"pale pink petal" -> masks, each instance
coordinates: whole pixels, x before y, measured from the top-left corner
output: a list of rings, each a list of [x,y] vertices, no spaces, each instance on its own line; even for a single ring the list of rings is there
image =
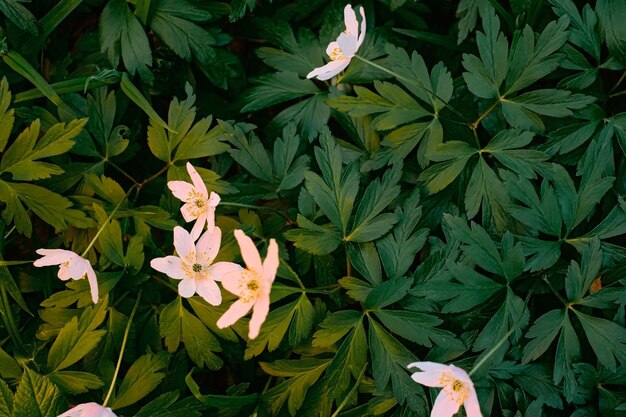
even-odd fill
[[[196,170],[191,164],[192,163],[187,162],[186,166],[187,170],[196,189],[196,190],[206,198],[208,198],[208,192],[206,186],[204,182]]]
[[[443,387],[445,384],[441,382],[441,378],[442,374],[435,372],[416,372],[411,375],[411,377],[414,381],[423,385],[431,387]]]
[[[220,248],[221,242],[221,229],[215,226],[212,232],[206,231],[200,238],[196,244],[196,256],[200,263],[207,265],[211,264],[213,260],[216,256]]]
[[[57,265],[70,260],[74,256],[79,256],[73,252],[68,250],[58,249],[42,249],[37,249],[36,253],[43,256],[43,257],[34,261],[33,265],[37,267]]]
[[[247,314],[252,307],[254,303],[253,302],[245,303],[240,299],[233,303],[227,311],[218,319],[217,324],[218,328],[224,328],[230,326]]]
[[[103,407],[98,404],[94,402],[89,402],[91,403],[80,404],[60,415],[57,417],[116,417],[116,414],[108,407]]]
[[[150,263],[151,267],[156,270],[163,273],[167,274],[169,277],[180,280],[188,278],[183,269],[183,265],[182,261],[179,257],[173,256],[165,256],[167,257],[156,258],[152,259]]]
[[[267,254],[263,262],[263,277],[265,281],[271,284],[274,280],[276,275],[280,260],[279,259],[278,246],[275,239],[271,239],[268,247]]]
[[[351,35],[356,37],[358,34],[358,24],[355,13],[351,5],[347,4],[344,9],[344,22],[346,27],[346,31]]]
[[[329,79],[338,74],[346,68],[350,64],[350,59],[342,59],[340,60],[332,61],[325,65],[321,67],[315,69],[308,74],[307,73],[307,78],[311,78],[316,77],[320,80],[324,81]]]
[[[339,42],[334,41],[332,42],[330,42],[326,49],[326,54],[330,57],[332,57],[335,50],[337,49],[341,49],[338,43]]]
[[[206,209],[205,213],[203,213],[204,217],[204,222],[205,220],[207,227],[207,231],[212,232],[215,226],[215,208],[209,205]]]
[[[414,362],[407,365],[408,369],[414,368],[418,368],[424,372],[441,374],[446,373],[452,373],[452,370],[450,366],[439,363],[433,362],[424,361],[422,362]]]
[[[199,217],[198,214],[198,209],[194,202],[187,202],[189,203],[185,203],[181,208],[180,211],[184,218],[185,222],[189,222]]]
[[[221,292],[216,282],[209,278],[205,278],[197,281],[196,292],[205,300],[210,304],[214,306],[220,305],[222,300]]]
[[[449,365],[450,370],[453,377],[462,381],[465,382],[470,383],[468,384],[473,385],[471,380],[468,374],[461,368],[457,367],[453,365]]]
[[[242,274],[250,273],[243,269],[231,271],[225,274],[222,274],[222,280],[221,278],[222,285],[226,290],[240,297],[242,293],[242,285],[240,285],[243,278]]]
[[[360,47],[364,40],[365,35],[366,31],[366,20],[364,11],[363,7],[359,7],[359,11],[362,17],[360,32],[358,36],[357,46],[357,50]]]
[[[220,196],[216,193],[212,191],[210,194],[209,201],[209,206],[214,207],[215,207],[218,205],[221,200]]]
[[[193,201],[193,197],[196,191],[195,187],[191,183],[183,181],[170,181],[166,184],[174,196],[184,202],[189,202]]]
[[[204,229],[204,227],[206,223],[207,215],[206,211],[205,211],[198,217],[194,225],[190,234],[193,241],[197,240],[200,235]]]
[[[469,391],[468,398],[465,400],[464,405],[467,417],[482,417],[482,415],[476,392],[472,384]]]
[[[240,265],[230,262],[217,262],[207,268],[206,273],[212,280],[217,281],[222,281],[225,276],[235,273],[240,273],[243,269]],[[238,276],[241,274],[236,274],[234,275]]]
[[[178,288],[179,295],[183,297],[188,298],[194,295],[196,292],[197,287],[195,279],[184,279],[179,283]]]
[[[258,251],[251,238],[246,235],[242,230],[235,230],[234,234],[239,244],[242,257],[248,268],[256,272],[262,276],[263,268],[260,256]]]
[[[248,338],[253,339],[257,337],[260,331],[261,326],[265,321],[269,311],[270,304],[269,295],[264,296],[260,296],[254,305],[253,310],[252,316],[249,325],[249,331]]]
[[[93,269],[90,264],[89,267],[86,272],[90,287],[91,294],[93,303],[95,304],[98,302],[99,296],[99,289],[98,284],[97,277]]]
[[[342,32],[337,39],[337,42],[342,51],[344,56],[351,58],[355,53],[357,49],[357,39],[356,35],[348,35]]]
[[[177,225],[174,229],[174,246],[180,258],[184,259],[191,255],[195,260],[195,247],[194,242],[190,234],[183,228]]]
[[[91,267],[89,261],[79,257],[78,259],[71,259],[68,266],[69,270],[69,274],[71,278],[75,280],[82,279],[87,272]]]
[[[431,417],[451,417],[459,411],[460,404],[456,402],[453,398],[442,390],[437,397],[433,406],[431,413]]]
[[[60,280],[65,281],[66,281],[72,278],[70,271],[69,264],[61,264],[57,275]]]

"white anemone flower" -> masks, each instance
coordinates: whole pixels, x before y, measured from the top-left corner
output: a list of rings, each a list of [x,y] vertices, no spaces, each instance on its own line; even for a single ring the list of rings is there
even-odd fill
[[[80,404],[73,408],[58,416],[59,417],[117,417],[115,413],[108,407],[104,407],[94,402]]]
[[[187,170],[193,183],[182,181],[169,181],[167,185],[174,195],[176,197],[185,203],[180,210],[186,223],[196,219],[190,235],[196,240],[203,230],[206,223],[207,229],[211,233],[215,224],[215,207],[220,203],[220,196],[214,192],[209,193],[204,182],[194,167],[188,162],[186,165]]]
[[[187,298],[197,293],[210,304],[216,306],[222,302],[221,292],[215,281],[220,281],[225,274],[242,270],[240,265],[230,262],[221,262],[213,263],[221,244],[221,229],[215,226],[211,232],[206,231],[195,244],[192,236],[183,227],[178,226],[174,227],[174,245],[178,256],[169,256],[152,259],[150,265],[156,270],[162,272],[175,279],[181,280],[178,287],[178,291],[181,296]]]
[[[359,7],[359,11],[362,17],[360,32],[356,15],[351,5],[346,5],[344,9],[344,20],[346,28],[338,37],[336,41],[329,43],[326,52],[332,61],[323,66],[316,68],[307,75],[308,79],[316,77],[320,80],[328,80],[342,71],[348,66],[351,60],[363,42],[366,30],[366,21],[363,7]]]
[[[279,253],[276,241],[271,238],[265,259],[262,263],[259,252],[251,239],[241,230],[235,230],[234,234],[240,247],[242,257],[246,265],[246,269],[225,275],[222,282],[224,288],[240,298],[217,320],[217,327],[222,328],[230,326],[244,316],[252,309],[252,316],[250,321],[248,338],[253,339],[257,337],[264,322],[269,312],[271,287],[276,275],[279,264]]]
[[[35,260],[33,264],[37,267],[59,265],[58,278],[64,281],[71,280],[77,280],[82,279],[86,276],[89,282],[93,304],[97,303],[99,298],[99,292],[96,274],[88,260],[83,258],[79,255],[72,251],[61,249],[38,249],[36,253],[43,256],[42,258]]]
[[[451,417],[459,411],[461,405],[464,405],[467,417],[482,417],[478,400],[474,386],[469,376],[464,370],[453,365],[448,365],[432,362],[416,362],[408,364],[408,368],[419,368],[424,372],[416,372],[411,375],[411,378],[418,383],[431,387],[443,387],[436,399],[431,412],[431,417]]]

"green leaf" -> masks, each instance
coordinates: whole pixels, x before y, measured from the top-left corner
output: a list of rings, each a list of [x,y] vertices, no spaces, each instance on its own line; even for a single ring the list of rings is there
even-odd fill
[[[313,340],[312,345],[316,347],[330,347],[341,339],[360,323],[363,317],[363,314],[359,312],[351,310],[340,310],[327,316],[320,324],[320,328],[313,336]]]
[[[260,76],[252,81],[254,85],[244,96],[246,104],[241,111],[246,112],[258,110],[308,95],[313,94],[322,93],[311,80],[303,79],[296,73],[292,72],[279,72]]]
[[[407,404],[411,410],[420,413],[426,413],[426,401],[424,393],[420,385],[416,385],[406,370],[406,365],[417,360],[405,347],[373,320],[370,320],[369,343],[372,360],[372,370],[377,390],[383,391],[391,381],[393,393],[400,404]]]
[[[616,368],[616,358],[622,364],[626,363],[626,329],[621,325],[605,319],[596,317],[574,310],[580,322],[590,344],[599,362],[608,369],[614,371]]]
[[[180,395],[178,391],[170,391],[159,396],[141,408],[134,417],[200,417],[203,406],[194,401],[185,401],[185,400],[175,403]]]
[[[143,28],[124,0],[110,0],[100,16],[100,36],[101,52],[105,53],[112,65],[116,68],[121,57],[127,70],[133,75],[138,72],[144,80],[148,80],[152,77],[148,67],[152,65],[152,54],[147,35]]]
[[[298,213],[297,220],[299,228],[288,230],[282,235],[288,240],[294,242],[294,246],[315,255],[324,255],[332,253],[342,242],[342,237],[337,227],[331,224],[321,226],[314,223]]]
[[[13,394],[8,386],[4,380],[0,379],[0,417],[12,417],[13,407]]]
[[[0,377],[8,379],[10,378],[14,378],[16,379],[20,377],[22,373],[22,368],[18,362],[4,350],[0,347]],[[0,416],[2,409],[0,404]],[[2,398],[0,398],[0,403],[1,405]],[[2,394],[0,391],[0,397]]]
[[[120,87],[127,97],[143,110],[150,119],[151,125],[157,125],[170,131],[173,131],[154,109],[150,103],[130,80],[125,72],[123,73],[121,78]],[[114,1],[124,1],[122,0],[111,0]]]
[[[565,322],[569,320],[566,310],[551,310],[540,317],[535,321],[526,334],[526,338],[533,339],[524,347],[522,363],[527,363],[537,359],[543,355],[556,338]]]
[[[114,219],[108,220],[108,215],[100,205],[94,203],[93,207],[95,216],[98,221],[101,232],[97,240],[99,251],[108,259],[115,264],[122,267],[126,266],[122,240],[122,232],[121,227],[118,221]]]
[[[466,39],[468,35],[476,26],[478,14],[484,15],[486,9],[491,7],[489,0],[460,0],[457,7],[456,16],[460,16],[458,24],[457,45],[461,44]]]
[[[222,350],[219,342],[216,337],[212,334],[200,320],[183,307],[182,298],[178,297],[161,311],[159,322],[160,335],[165,339],[165,345],[170,353],[176,352],[181,341],[184,343],[187,353],[194,363],[201,368],[206,365],[209,369],[215,370],[221,368],[223,362],[215,353]]]
[[[100,378],[93,374],[87,372],[75,371],[55,371],[47,375],[48,378],[63,391],[74,395],[83,393],[103,387],[104,383]]]
[[[58,415],[59,403],[61,395],[57,387],[53,384],[45,377],[38,374],[26,367],[22,376],[22,378],[14,397],[12,417],[55,417]]]
[[[272,376],[288,379],[272,388],[262,395],[262,400],[271,403],[270,408],[276,414],[287,400],[288,412],[293,416],[297,415],[297,412],[301,406],[308,390],[319,378],[330,363],[330,359],[312,359],[288,360],[278,360],[272,363],[262,362],[260,364],[263,371]]]
[[[59,291],[53,294],[40,304],[44,307],[53,307],[64,308],[76,303],[78,308],[82,308],[93,304],[91,296],[90,285],[87,279],[69,281],[66,285],[69,290]],[[124,271],[118,271],[116,272],[96,272],[98,280],[99,294],[108,294],[114,288],[124,274]],[[64,326],[67,320],[62,323]]]
[[[67,16],[81,4],[83,0],[61,0],[49,11],[46,14],[38,23],[41,30],[41,36],[46,39],[62,22]]]
[[[429,167],[421,173],[419,179],[427,188],[433,194],[438,192],[450,185],[461,173],[472,156],[476,154],[477,150],[465,142],[457,141],[452,141],[438,144],[426,157],[432,161],[440,162]]]
[[[570,20],[570,27],[568,33],[568,40],[572,43],[578,46],[584,51],[592,55],[596,62],[600,62],[601,43],[596,26],[598,22],[598,17],[589,4],[584,5],[582,16],[579,12],[575,4],[572,0],[550,0],[554,11],[558,16],[567,15]]]
[[[389,310],[380,310],[373,313],[382,323],[386,327],[394,333],[410,341],[429,348],[433,347],[433,344],[447,350],[465,350],[464,344],[455,337],[454,333],[436,327],[443,323],[443,320],[431,315],[409,311]]]
[[[377,310],[386,307],[399,301],[406,295],[413,283],[412,279],[406,278],[398,278],[383,282],[378,286],[372,288],[363,306],[368,310]]]
[[[8,142],[9,137],[15,121],[14,109],[10,108],[11,100],[11,93],[9,90],[9,86],[6,77],[3,77],[0,83],[0,152],[3,152]]]
[[[115,410],[121,408],[131,405],[142,399],[156,388],[167,374],[163,372],[168,365],[169,357],[168,352],[160,352],[156,354],[148,353],[138,358],[131,366],[125,376],[110,407]]]
[[[192,377],[192,372],[189,372],[184,379],[187,386],[196,399],[206,406],[213,407],[221,409],[226,408],[239,408],[257,402],[258,396],[257,394],[251,394],[243,396],[239,396],[231,395],[233,396],[219,395],[202,395],[200,392],[200,388]]]
[[[20,3],[29,2],[29,0],[3,0],[0,4],[0,11],[19,28],[36,36],[38,32],[36,19],[30,11]]]
[[[626,28],[622,23],[626,17],[626,4],[618,0],[598,0],[596,7],[596,11],[599,18],[599,22],[602,27],[605,40],[609,50],[612,56],[626,66]]]
[[[422,208],[420,205],[420,195],[418,190],[416,189],[405,199],[402,205],[397,207],[395,211],[398,218],[398,222],[395,226],[392,231],[376,241],[376,246],[380,254],[380,258],[385,271],[388,277],[395,278],[402,276],[407,272],[414,261],[414,257],[424,245],[429,232],[426,228],[417,229],[422,213]]]
[[[266,346],[269,352],[271,352],[277,349],[288,333],[288,338],[289,346],[295,346],[304,339],[309,336],[312,330],[314,313],[315,312],[311,303],[306,295],[303,292],[295,301],[270,311],[266,321],[263,325],[263,330],[259,336],[253,340],[249,341],[244,356],[246,360],[259,355],[264,351]]]

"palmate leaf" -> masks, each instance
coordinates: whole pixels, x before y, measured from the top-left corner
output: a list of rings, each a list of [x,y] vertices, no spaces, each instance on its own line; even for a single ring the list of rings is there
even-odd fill
[[[206,365],[209,369],[215,370],[220,368],[223,364],[222,360],[215,354],[222,350],[219,342],[215,336],[207,329],[203,322],[185,308],[180,297],[178,297],[165,307],[160,314],[159,323],[160,336],[164,338],[166,349],[171,353],[176,352],[181,341],[184,343],[187,354],[196,365],[201,368]]]
[[[488,0],[461,0],[458,5],[456,12],[456,15],[461,17],[458,24],[457,44],[461,44],[466,39],[468,35],[476,26],[478,14],[484,14],[484,9],[492,7]]]
[[[56,417],[59,412],[59,404],[61,397],[59,389],[46,378],[25,367],[20,383],[13,399],[13,408],[12,417]]]
[[[156,354],[148,353],[138,358],[130,367],[116,393],[116,395],[110,406],[113,410],[131,405],[142,399],[156,388],[166,375],[164,371],[169,362],[169,354],[163,351]]]
[[[100,38],[101,52],[105,53],[112,65],[117,68],[121,56],[126,69],[132,74],[139,73],[142,79],[149,80],[153,77],[149,68],[152,64],[152,53],[148,39],[143,27],[129,8],[127,2],[123,0],[109,0],[100,17]]]
[[[626,29],[622,23],[626,16],[626,4],[618,0],[599,0],[596,5],[596,11],[603,30],[605,41],[612,56],[624,65],[626,65]]]

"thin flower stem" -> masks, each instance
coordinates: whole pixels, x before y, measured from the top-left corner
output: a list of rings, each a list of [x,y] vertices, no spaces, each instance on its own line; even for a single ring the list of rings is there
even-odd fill
[[[624,71],[621,76],[617,82],[610,91],[611,92],[615,90],[619,87],[626,77],[626,71]]]
[[[15,320],[11,311],[6,289],[3,285],[0,289],[0,300],[2,304],[0,311],[3,315],[6,326],[10,336],[13,340],[13,341],[20,349],[23,345],[20,335],[16,325]]]
[[[121,348],[116,367],[109,389],[106,397],[103,403],[102,407],[106,407],[107,404],[112,394],[119,371],[123,355],[128,337],[131,325],[136,312],[138,308],[142,293],[142,289],[140,289],[138,294],[137,299],[129,317],[128,321],[123,337]]]
[[[16,225],[14,224],[12,228],[4,235],[4,240],[6,240],[11,234],[15,229],[16,231]]]
[[[533,293],[533,289],[531,289],[528,294],[524,303],[524,307],[513,325],[507,333],[492,347],[490,351],[481,358],[481,360],[474,364],[474,365],[467,375],[471,377],[492,355],[504,344],[504,343],[508,341],[509,337],[516,331],[524,316],[530,297]]]
[[[257,209],[270,211],[280,216],[284,219],[291,224],[292,222],[290,218],[286,215],[279,211],[268,207],[262,206],[251,205],[239,203],[229,202],[220,201],[219,205],[227,207],[234,207],[247,208],[255,210]]]
[[[123,201],[128,197],[131,192],[137,186],[133,185],[130,188],[123,198],[117,204],[108,217],[89,244],[87,248],[85,249],[81,255],[81,257],[85,257],[94,244],[97,239],[104,229],[109,223],[117,211],[120,207]]]
[[[108,159],[103,159],[103,161],[107,163],[118,171],[128,179],[136,186],[139,187],[140,183],[129,174],[116,164],[110,160]]]
[[[422,84],[420,81],[408,78],[400,75],[395,72],[373,62],[358,55],[354,55],[354,57],[366,63],[371,66],[387,73],[395,77],[400,80],[413,84],[414,84],[423,89],[430,95],[443,103],[445,107],[449,109],[462,120],[465,122],[468,122],[463,114],[440,97]]]
[[[612,94],[609,95],[609,98],[612,98],[624,95],[626,95],[626,90],[622,90],[622,91]]]
[[[169,161],[166,165],[157,172],[148,178],[146,179],[138,185],[138,189],[140,189],[148,183],[159,177],[160,175],[169,169],[169,167],[173,164]]]
[[[331,417],[337,417],[340,412],[346,405],[351,397],[358,387],[361,380],[364,374],[368,364],[366,362],[357,379],[355,383],[348,393],[346,395],[344,399],[341,404],[339,404],[337,408]]]

